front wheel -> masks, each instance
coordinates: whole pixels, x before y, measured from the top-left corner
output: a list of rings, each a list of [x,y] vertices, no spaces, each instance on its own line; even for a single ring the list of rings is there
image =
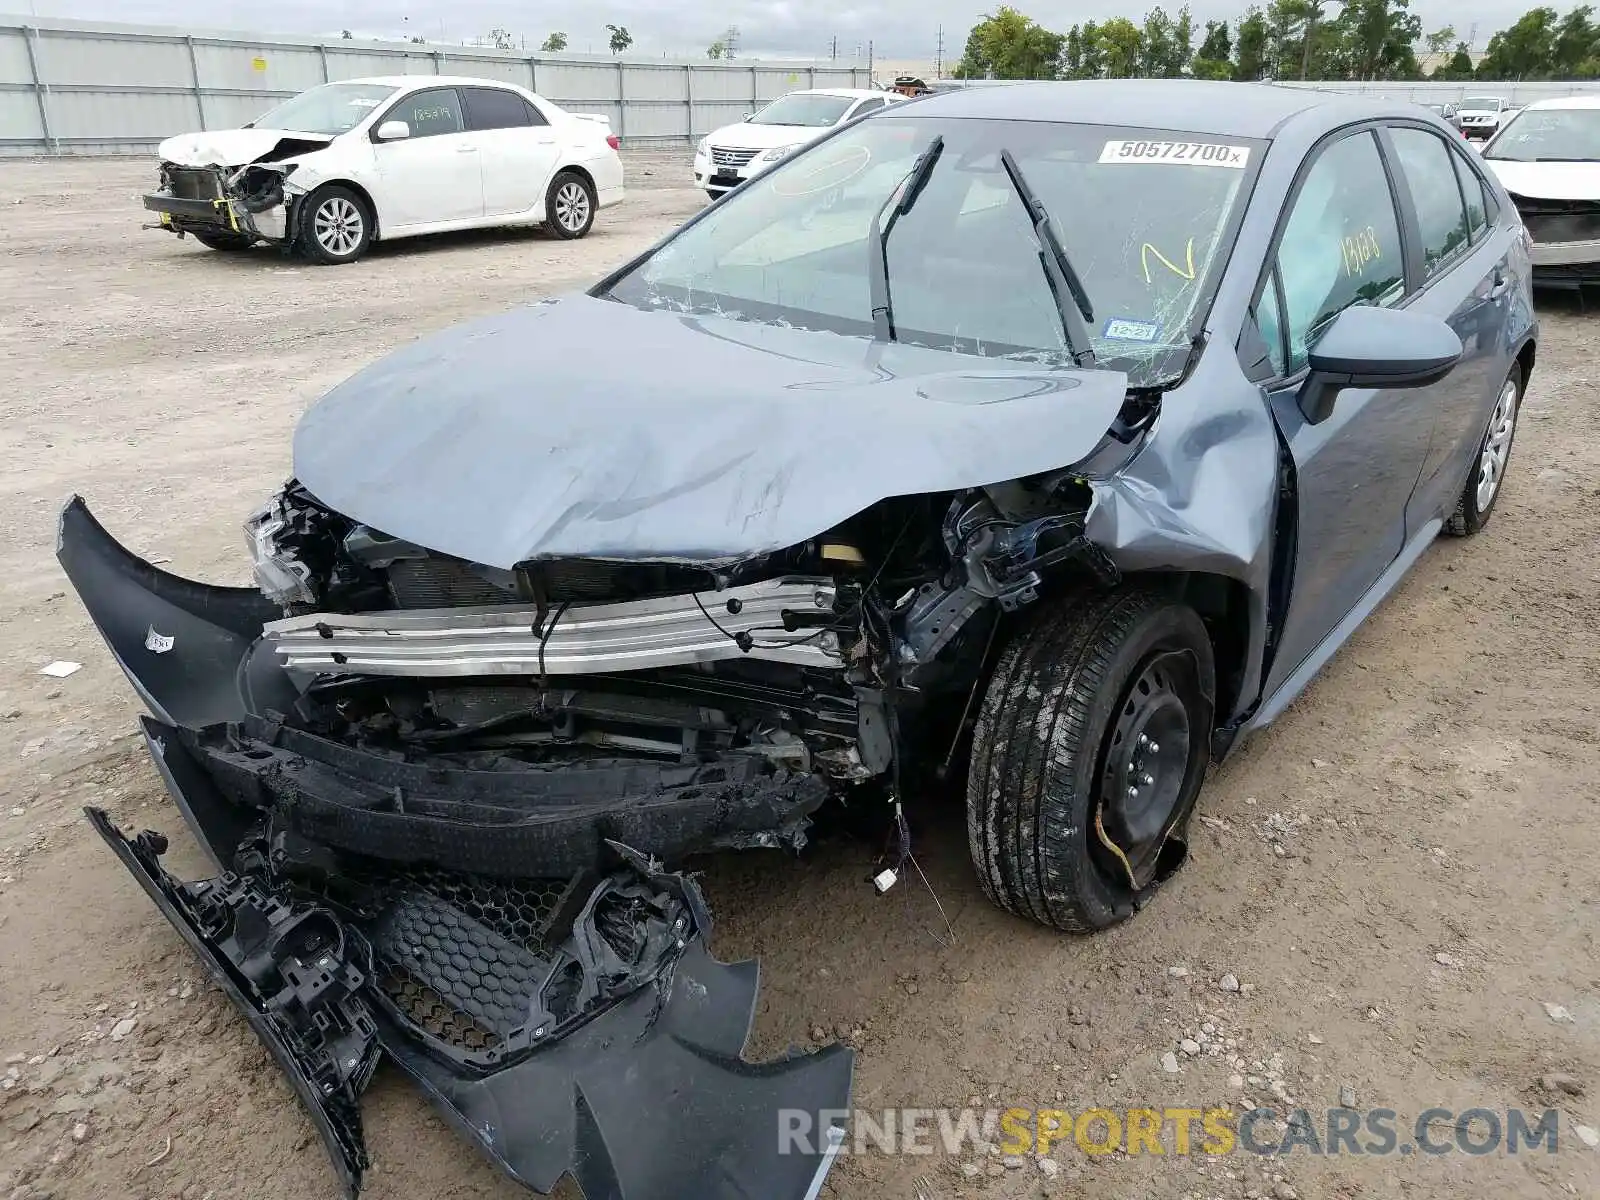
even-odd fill
[[[1001,655],[989,682],[973,741],[967,793],[969,848],[984,891],[1001,908],[1059,930],[1082,933],[1098,931],[1125,919],[1183,861],[1185,829],[1205,775],[1213,720],[1215,669],[1210,637],[1196,612],[1156,589],[1127,589],[1059,602],[1016,636]]]
[[[298,243],[302,253],[313,262],[324,265],[339,265],[352,262],[363,255],[372,241],[373,217],[364,200],[351,189],[338,185],[325,185],[307,195],[298,206]]]
[[[1502,385],[1488,424],[1480,440],[1478,451],[1454,511],[1445,524],[1445,532],[1454,536],[1467,536],[1478,533],[1487,523],[1501,491],[1512,448],[1523,390],[1523,379],[1520,365],[1515,365]]]

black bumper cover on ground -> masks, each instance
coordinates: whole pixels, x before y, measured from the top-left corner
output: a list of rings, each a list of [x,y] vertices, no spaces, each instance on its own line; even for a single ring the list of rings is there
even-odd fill
[[[780,1137],[786,1109],[817,1116],[848,1107],[854,1052],[840,1045],[756,1065],[740,1058],[753,1018],[759,979],[756,963],[719,964],[703,948],[710,921],[696,903],[681,945],[563,1027],[542,1028],[539,1044],[501,1057],[440,1039],[440,1028],[490,1025],[483,1012],[514,997],[495,955],[509,956],[508,945],[449,901],[419,890],[397,893],[368,916],[311,898],[271,873],[226,873],[212,880],[181,884],[159,865],[167,840],[149,831],[129,840],[101,810],[89,809],[88,818],[246,1018],[287,1076],[320,1133],[347,1197],[356,1197],[368,1162],[358,1102],[383,1053],[389,1055],[456,1127],[512,1178],[544,1194],[569,1174],[591,1200],[812,1200],[831,1162],[821,1148],[784,1154]],[[431,949],[437,958],[471,965],[422,991],[433,1010],[455,1010],[424,1028],[383,979],[394,970],[394,913],[422,906],[466,935]],[[444,927],[437,917],[419,934],[413,950]],[[685,878],[673,877],[695,901],[699,895]],[[470,988],[484,1004],[459,1004]]]
[[[389,761],[286,726],[275,714],[292,710],[300,690],[261,649],[260,625],[278,613],[252,590],[204,586],[161,571],[119,546],[75,497],[62,514],[57,555],[113,654],[156,717],[142,719],[146,745],[181,814],[220,873],[211,880],[183,884],[161,868],[162,835],[123,836],[99,809],[89,819],[243,1014],[289,1077],[322,1136],[348,1196],[356,1195],[367,1163],[358,1100],[383,1053],[404,1070],[459,1129],[513,1178],[544,1193],[569,1174],[592,1200],[813,1200],[829,1162],[825,1152],[782,1153],[780,1113],[843,1111],[848,1105],[854,1053],[841,1045],[760,1065],[742,1061],[759,983],[755,963],[719,964],[704,949],[711,923],[695,884],[626,847],[639,844],[661,858],[718,845],[768,845],[800,833],[824,789],[808,776],[760,773],[748,763],[711,764],[719,778],[696,778],[697,765],[620,764],[578,782],[558,771],[520,785],[514,774]]]

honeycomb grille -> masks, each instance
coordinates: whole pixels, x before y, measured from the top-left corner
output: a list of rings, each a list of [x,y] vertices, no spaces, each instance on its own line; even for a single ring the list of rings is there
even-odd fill
[[[481,1053],[495,1048],[501,1043],[500,1037],[457,1009],[405,967],[398,964],[390,964],[381,980],[382,989],[399,1011],[415,1025],[442,1042],[473,1053]]]
[[[533,879],[517,881],[492,880],[433,869],[421,868],[405,871],[396,882],[438,899],[507,940],[537,955],[548,953],[549,924],[570,885],[565,879]]]
[[[539,997],[552,965],[545,958],[552,920],[571,885],[559,880],[497,881],[423,868],[401,872],[388,881],[399,895],[378,923],[372,939],[381,989],[400,1015],[437,1040],[473,1055],[493,1051],[526,1027],[530,1014],[544,1010]]]

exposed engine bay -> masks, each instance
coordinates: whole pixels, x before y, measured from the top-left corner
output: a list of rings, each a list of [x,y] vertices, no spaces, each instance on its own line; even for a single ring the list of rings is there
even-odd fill
[[[395,539],[330,511],[293,482],[246,525],[257,584],[285,615],[263,625],[263,651],[305,688],[291,712],[200,739],[202,752],[234,781],[251,781],[261,799],[293,792],[302,811],[336,794],[318,834],[327,838],[338,808],[363,829],[333,834],[334,840],[374,837],[384,809],[433,862],[457,853],[489,869],[512,869],[521,855],[574,867],[586,851],[568,822],[545,820],[536,834],[508,799],[498,808],[484,781],[554,803],[608,806],[601,828],[668,861],[699,848],[803,845],[809,816],[830,794],[847,795],[863,784],[887,785],[899,821],[895,778],[906,760],[941,758],[979,681],[997,620],[1030,604],[1060,576],[1110,586],[1118,570],[1082,533],[1091,492],[1079,478],[1066,474],[1040,482],[884,501],[838,528],[790,549],[723,566],[569,559],[530,562],[510,571],[469,564]],[[384,764],[380,779],[354,762],[352,751]],[[432,819],[453,823],[447,840],[424,833]],[[480,840],[454,826],[470,809]],[[615,804],[624,791],[639,803]]]
[[[300,165],[293,158],[327,148],[327,139],[283,137],[267,152],[240,166],[198,161],[162,161],[159,166],[157,191],[144,196],[144,208],[159,215],[159,227],[173,232],[289,244],[295,239],[295,202],[310,189],[290,182]]]

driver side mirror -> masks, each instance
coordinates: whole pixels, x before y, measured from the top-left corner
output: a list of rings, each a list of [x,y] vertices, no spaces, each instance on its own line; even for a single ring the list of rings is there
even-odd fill
[[[1327,326],[1307,355],[1310,372],[1298,394],[1298,404],[1307,423],[1319,424],[1331,415],[1336,397],[1345,388],[1385,389],[1427,386],[1446,377],[1464,354],[1461,340],[1451,327],[1438,317],[1398,309],[1358,306],[1342,310]]]
[[[750,122],[756,114],[755,112],[747,112],[742,119],[743,122]]]
[[[389,141],[405,139],[410,137],[411,133],[408,123],[402,120],[386,120],[376,129],[376,138],[380,141]]]

